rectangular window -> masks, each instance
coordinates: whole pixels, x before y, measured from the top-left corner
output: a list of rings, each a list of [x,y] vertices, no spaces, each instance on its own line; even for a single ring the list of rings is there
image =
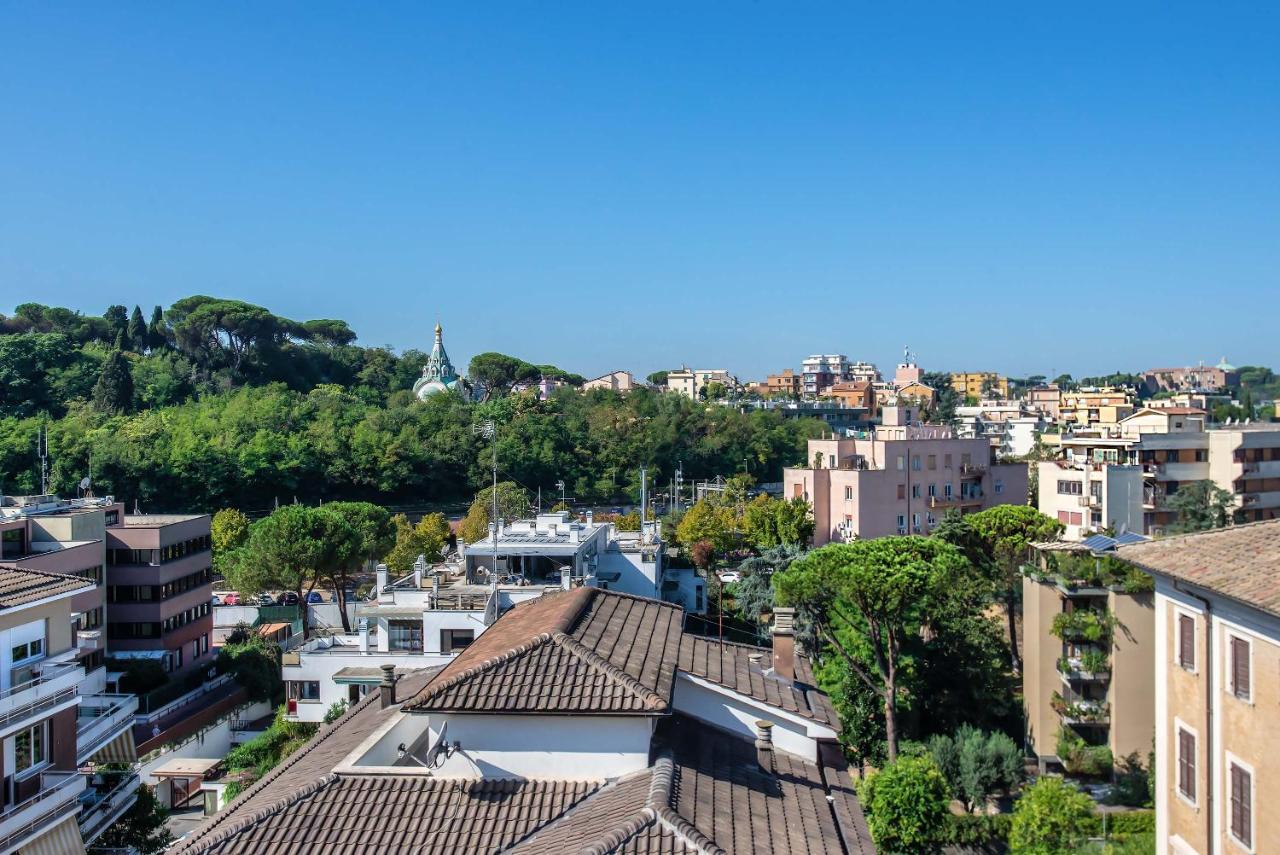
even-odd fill
[[[390,650],[404,650],[421,652],[423,648],[423,625],[421,620],[390,620],[388,638]]]
[[[42,722],[34,726],[18,732],[15,736],[15,772],[19,775],[43,764],[47,761],[47,741],[46,734],[47,722]]]
[[[1057,493],[1065,495],[1082,495],[1082,485],[1080,481],[1060,480],[1057,483]]]
[[[921,485],[917,484],[913,484],[911,488],[911,492],[912,498],[921,498]]]
[[[1230,662],[1231,690],[1235,697],[1247,701],[1251,698],[1250,671],[1250,643],[1244,639],[1232,636],[1230,640]]]
[[[319,681],[309,680],[311,681],[285,681],[286,695],[289,700],[302,701],[320,701],[320,686]]]
[[[458,653],[465,649],[474,641],[474,630],[443,629],[441,633],[441,653]]]
[[[845,500],[849,501],[853,499],[853,491],[851,486],[845,486]]]
[[[928,484],[928,496],[932,498],[936,497],[937,493],[936,484]]]
[[[912,467],[913,471],[921,471],[922,467],[921,458],[918,454],[912,457]]]
[[[1188,615],[1178,615],[1178,661],[1181,667],[1193,672],[1195,668],[1195,652],[1194,619]]]
[[[897,455],[897,459],[896,463],[898,471],[904,471],[906,466],[905,461],[905,455]]]
[[[952,468],[952,454],[944,454],[944,468],[948,469]]]
[[[906,484],[897,484],[897,500],[904,500],[906,497]]]
[[[1194,735],[1185,729],[1178,728],[1177,752],[1178,788],[1179,793],[1193,803],[1196,801],[1196,740]]]
[[[897,528],[899,534],[906,534],[906,516],[900,513],[897,517]]]
[[[1079,526],[1082,524],[1083,518],[1082,512],[1072,512],[1070,515],[1070,525]]]
[[[937,454],[931,454],[927,456],[927,468],[930,470],[937,470]]]
[[[950,483],[945,483],[944,486],[944,495],[946,499],[951,499],[953,495],[953,485]]]
[[[1004,487],[1002,479],[994,479],[994,492],[997,494],[1002,494]]]
[[[29,642],[18,645],[13,647],[11,652],[12,656],[12,662],[16,665],[26,660],[35,658],[43,655],[44,649],[44,643],[43,639],[36,639]]]
[[[1230,765],[1230,831],[1232,836],[1245,847],[1252,847],[1252,777],[1251,773],[1233,761]]]

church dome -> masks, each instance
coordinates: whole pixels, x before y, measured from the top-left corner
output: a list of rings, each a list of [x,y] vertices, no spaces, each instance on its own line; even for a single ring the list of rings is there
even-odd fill
[[[461,381],[449,359],[443,345],[441,324],[437,323],[435,327],[435,335],[433,349],[422,370],[422,374],[413,387],[413,394],[421,400],[442,392],[452,392],[457,390]]]

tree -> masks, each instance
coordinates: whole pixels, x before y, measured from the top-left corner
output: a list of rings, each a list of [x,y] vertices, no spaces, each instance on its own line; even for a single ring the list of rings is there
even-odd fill
[[[950,800],[945,779],[930,757],[924,756],[898,758],[866,779],[858,794],[868,813],[868,826],[878,848],[886,852],[916,853],[936,851],[939,828],[947,821]]]
[[[128,361],[119,350],[115,350],[107,357],[93,391],[94,408],[103,413],[114,414],[128,413],[132,408],[134,391],[133,379]]]
[[[214,514],[211,523],[211,541],[214,565],[223,573],[221,565],[233,551],[244,546],[248,540],[250,529],[250,521],[244,513],[235,508],[223,508]]]
[[[165,326],[162,307],[157,305],[153,309],[152,315],[147,331],[147,342],[149,350],[154,351],[164,347],[168,342],[167,334]]]
[[[743,528],[746,540],[757,550],[766,550],[780,545],[799,546],[809,543],[814,532],[814,524],[808,503],[801,499],[775,499],[765,494],[760,494],[744,507]]]
[[[897,706],[900,656],[908,627],[908,617],[919,604],[940,597],[949,585],[961,576],[968,564],[959,551],[945,542],[917,535],[830,544],[810,553],[773,578],[780,601],[801,608],[813,624],[819,638],[838,654],[848,668],[881,696],[885,712],[886,740],[890,762],[897,758],[898,744]],[[850,632],[864,640],[873,668],[865,666],[863,656],[851,646]]]
[[[279,648],[273,643],[254,633],[238,643],[227,643],[220,649],[216,662],[218,674],[233,673],[235,681],[245,688],[250,701],[267,701],[280,696],[282,687]]]
[[[696,567],[704,571],[704,572],[710,568],[714,560],[715,554],[715,549],[713,544],[709,540],[701,539],[692,544],[690,551],[691,559]]]
[[[488,535],[488,526],[493,521],[494,488],[490,486],[480,490],[459,527],[457,536],[466,541],[472,543],[485,539]],[[528,491],[514,482],[507,481],[497,484],[497,516],[507,522],[528,517],[531,502]]]
[[[351,628],[346,606],[346,591],[353,586],[350,573],[359,569],[360,563],[369,562],[386,553],[394,545],[397,533],[389,512],[384,508],[368,502],[331,502],[324,506],[327,511],[340,515],[354,533],[354,542],[349,550],[344,550],[329,567],[329,580],[334,590],[344,631],[349,633]]]
[[[708,541],[716,552],[726,552],[737,543],[736,521],[730,508],[722,507],[706,499],[701,499],[688,509],[676,527],[676,538],[682,544],[691,545],[699,541]]]
[[[1016,625],[1016,612],[1021,589],[1021,567],[1027,561],[1031,543],[1057,540],[1064,528],[1061,523],[1026,505],[998,505],[967,517],[969,522],[982,539],[987,559],[994,568],[998,599],[1002,602],[1006,614],[1012,669],[1020,674],[1022,664],[1017,642]]]
[[[654,372],[646,376],[646,381],[651,385],[659,387],[665,386],[670,372],[666,370],[663,370]]]
[[[937,734],[930,739],[928,745],[930,754],[948,782],[953,797],[961,801],[968,812],[983,805],[989,797],[997,793],[1010,791],[1021,781],[1023,773],[1023,756],[1016,743],[1006,734],[994,732],[988,733],[969,725],[963,725],[952,735]]]
[[[128,335],[133,348],[140,352],[147,349],[148,343],[147,326],[139,306],[135,305],[130,318],[128,328]]]
[[[518,358],[495,352],[484,352],[473,357],[468,368],[468,378],[472,385],[481,392],[482,400],[489,400],[494,397],[509,392],[513,385],[536,382],[541,376],[537,367]]]
[[[142,784],[137,790],[135,803],[116,822],[105,830],[96,842],[97,846],[107,849],[135,850],[142,855],[154,855],[163,851],[173,842],[174,838],[167,828],[169,811],[161,805],[155,795],[154,787]]]
[[[1075,852],[1086,837],[1094,811],[1093,802],[1087,795],[1077,790],[1058,777],[1044,776],[1024,790],[1014,809],[1009,838],[1011,855],[1069,855]]]
[[[800,546],[782,545],[765,550],[761,555],[749,557],[737,566],[742,579],[733,586],[735,610],[744,621],[757,626],[762,637],[767,635],[766,627],[774,606],[774,591],[772,581],[774,574],[782,572],[805,553]]]
[[[395,516],[392,520],[395,530],[395,540],[393,546],[383,559],[389,569],[401,574],[410,573],[419,555],[423,555],[428,563],[438,562],[443,556],[444,549],[451,535],[451,528],[442,513],[425,514],[417,525],[411,525],[404,514]]]
[[[1166,507],[1176,514],[1176,519],[1165,529],[1168,534],[1190,533],[1224,527],[1232,523],[1233,496],[1210,480],[1201,480],[1182,485],[1178,490],[1167,498]]]
[[[123,333],[127,342],[128,330],[128,309],[122,305],[113,305],[108,307],[103,316],[107,324],[109,340],[114,341]]]

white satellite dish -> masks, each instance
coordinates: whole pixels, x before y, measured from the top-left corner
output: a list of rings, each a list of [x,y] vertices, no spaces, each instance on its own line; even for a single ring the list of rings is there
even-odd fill
[[[79,486],[82,491],[88,490],[91,484],[91,479],[87,476],[80,480]]]
[[[447,733],[447,720],[442,726],[439,732],[431,742],[425,755],[425,765],[430,766],[434,766],[441,751],[445,749],[446,744],[445,740]]]

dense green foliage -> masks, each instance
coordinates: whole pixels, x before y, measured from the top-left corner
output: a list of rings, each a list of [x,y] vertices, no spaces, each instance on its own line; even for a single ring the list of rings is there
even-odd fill
[[[394,530],[394,544],[383,560],[390,570],[399,574],[406,574],[412,571],[414,563],[421,554],[429,563],[439,561],[450,536],[449,523],[441,513],[425,514],[417,525],[411,525],[405,515],[397,515],[391,520]]]
[[[1094,814],[1094,804],[1088,796],[1072,787],[1059,777],[1044,776],[1025,789],[1015,808],[1009,837],[1010,855],[1070,855],[1082,844],[1088,835]]]
[[[1011,792],[1023,778],[1023,756],[1016,743],[1006,734],[995,732],[989,733],[968,725],[962,725],[953,735],[937,734],[930,739],[928,745],[929,753],[946,780],[952,796],[963,803],[967,811],[984,805],[988,798],[1002,792]]]
[[[1166,534],[1190,533],[1224,527],[1232,522],[1232,510],[1236,501],[1230,493],[1208,479],[1184,484],[1166,500],[1167,509],[1175,513],[1175,520],[1166,527]]]
[[[155,855],[167,848],[174,838],[166,826],[170,812],[160,804],[151,785],[142,785],[137,789],[136,802],[95,841],[97,847],[105,849],[130,849],[144,855]]]
[[[460,395],[439,395],[420,403],[409,392],[427,357],[422,352],[356,347],[353,332],[340,320],[294,321],[239,301],[192,296],[153,316],[144,336],[138,336],[128,310],[118,305],[99,318],[30,303],[19,306],[11,317],[0,317],[0,480],[8,494],[39,492],[35,437],[46,416],[50,421],[51,487],[68,495],[88,472],[97,489],[149,509],[215,510],[224,506],[260,510],[297,499],[305,503],[334,499],[466,503],[489,481],[489,443],[471,428],[485,418],[498,424],[498,462],[504,478],[550,493],[559,479],[580,503],[638,495],[638,467],[648,466],[651,479],[666,480],[681,460],[687,477],[707,477],[739,470],[745,457],[764,480],[780,480],[782,467],[802,458],[805,440],[823,431],[821,422],[785,419],[777,413],[708,406],[643,388],[624,396],[605,390],[560,389],[546,402],[532,393],[510,394],[510,384],[537,373],[573,384],[580,378],[553,366],[535,365],[502,377],[479,371],[491,400],[477,404]],[[126,406],[118,381],[95,407],[94,390],[111,358],[127,364],[134,388]]]
[[[216,662],[218,673],[231,673],[238,684],[245,688],[250,701],[266,701],[279,697],[282,693],[279,649],[272,643],[255,634],[251,634],[236,643],[227,643],[220,649]]]
[[[863,781],[858,793],[867,813],[868,826],[879,850],[888,853],[917,853],[933,851],[939,836],[939,829],[947,820],[950,797],[944,777],[930,757],[904,757],[892,762]]]
[[[263,776],[313,737],[318,728],[315,724],[291,722],[284,718],[286,707],[282,706],[277,709],[275,720],[265,732],[251,740],[230,750],[225,759],[227,771],[240,779],[227,787],[227,798],[232,799],[253,781]]]

